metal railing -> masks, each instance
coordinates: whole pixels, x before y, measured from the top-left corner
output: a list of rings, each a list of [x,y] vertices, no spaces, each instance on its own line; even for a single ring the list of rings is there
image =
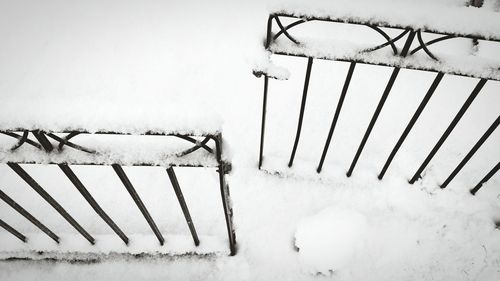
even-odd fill
[[[50,165],[57,165],[63,173],[71,182],[92,208],[99,216],[125,244],[129,245],[129,239],[125,233],[101,207],[96,201],[71,168],[72,165],[88,165],[111,166],[128,192],[161,245],[165,244],[165,240],[153,218],[120,164],[88,160],[79,162],[71,160],[70,163],[62,161],[54,161],[50,160],[46,163],[38,163],[34,161],[5,161],[4,163],[24,181],[49,204],[76,230],[93,246],[96,242],[95,238],[78,223],[59,202],[52,197],[21,165],[25,164]],[[217,169],[221,197],[229,244],[230,255],[236,255],[236,239],[232,219],[232,209],[228,184],[225,177],[231,170],[231,164],[223,159],[222,144],[222,137],[220,133],[201,135],[168,134],[148,132],[140,135],[172,137],[188,142],[190,147],[174,153],[175,158],[181,159],[200,149],[204,150],[214,158],[215,165],[199,163],[192,164],[188,163],[173,163],[164,164],[144,163],[140,162],[129,164],[133,166],[164,166],[177,198],[195,245],[199,245],[200,241],[193,221],[174,170],[174,167],[205,167]],[[91,134],[85,131],[53,132],[45,132],[41,130],[31,130],[16,129],[5,131],[0,131],[0,133],[18,139],[17,143],[3,154],[13,153],[26,143],[49,155],[56,155],[62,153],[68,147],[72,149],[81,151],[88,155],[99,155],[100,151],[87,147],[81,146],[73,141],[76,136]],[[0,189],[0,198],[58,244],[61,238],[52,231]],[[24,242],[28,242],[27,237],[0,219],[0,226]],[[100,135],[112,135],[121,136],[130,134],[101,131],[92,134],[96,137]],[[36,140],[29,139],[31,133]],[[7,154],[3,159],[10,159]]]
[[[389,155],[378,175],[378,179],[382,180],[398,151],[412,129],[445,75],[455,75],[475,78],[479,79],[475,87],[442,135],[409,181],[410,185],[422,178],[422,173],[442,146],[487,82],[491,80],[500,81],[500,64],[496,70],[475,73],[458,69],[442,68],[437,65],[425,66],[405,62],[405,58],[410,58],[418,52],[424,52],[433,62],[439,62],[439,58],[431,51],[429,47],[440,42],[458,38],[473,40],[476,45],[478,41],[500,42],[500,38],[487,37],[471,34],[452,34],[423,29],[416,30],[411,27],[361,21],[356,19],[350,20],[321,17],[296,16],[292,14],[280,13],[274,13],[269,16],[267,24],[267,36],[264,44],[267,51],[272,55],[299,57],[307,58],[307,64],[300,108],[295,138],[288,163],[288,168],[293,165],[300,138],[313,62],[318,59],[348,62],[349,67],[326,139],[317,168],[317,173],[321,173],[342,108],[356,65],[361,64],[385,66],[393,69],[382,95],[377,105],[346,174],[349,178],[353,172],[401,69],[410,69],[435,73],[435,78],[420,103]],[[362,28],[367,27],[383,37],[386,42],[375,46],[358,50],[356,54],[336,57],[327,55],[314,55],[315,51],[307,52],[307,44],[302,43],[293,33],[295,27],[310,24],[316,22],[352,25]],[[268,88],[270,78],[278,79],[272,74],[262,70],[254,70],[255,76],[264,78],[261,132],[258,169],[261,169],[264,159],[264,150]],[[500,119],[500,114],[443,183],[440,187],[445,188],[455,177],[499,125]],[[387,47],[391,49],[395,61],[373,60],[364,58],[362,54],[370,53]],[[498,163],[470,192],[474,194],[499,170]],[[285,40],[287,44],[297,49],[280,48],[278,40]],[[399,34],[392,38],[384,29],[399,30]],[[423,37],[423,33],[433,35],[434,39],[425,41]],[[395,43],[405,38],[402,49],[398,48]],[[417,41],[417,46],[412,48],[414,41]],[[285,19],[290,24],[282,24]]]

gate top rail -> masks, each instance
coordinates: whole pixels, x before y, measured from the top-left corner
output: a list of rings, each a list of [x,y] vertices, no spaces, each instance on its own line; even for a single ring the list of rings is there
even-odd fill
[[[488,9],[452,6],[436,18],[436,10],[429,14],[429,9],[442,6],[425,3],[418,3],[419,9],[416,5],[403,0],[404,5],[396,4],[394,8],[382,4],[389,1],[374,1],[377,5],[370,4],[365,1],[346,1],[340,0],[317,6],[313,5],[288,4],[274,9],[269,16],[265,49],[273,54],[304,57],[369,64],[435,72],[477,78],[500,81],[500,56],[485,57],[474,48],[481,41],[487,41],[494,44],[500,44],[500,13]],[[297,32],[297,26],[307,26],[315,22],[330,22],[334,24],[348,24],[371,29],[387,42],[374,44],[346,41],[341,38],[329,39],[308,36]],[[454,54],[433,53],[433,46],[452,39],[472,40],[471,51],[467,54],[458,55]],[[258,76],[264,74],[271,78],[286,79],[272,64],[268,55],[267,61],[254,69],[254,74]],[[415,43],[409,50],[408,54],[402,55],[401,50],[395,43],[402,43],[407,36],[415,36]],[[387,28],[400,33],[391,37],[387,32]],[[368,9],[362,5],[369,5]]]
[[[371,24],[383,27],[391,27],[405,29],[410,29],[442,34],[452,34],[464,37],[472,37],[478,39],[500,41],[500,13],[489,7],[478,8],[470,6],[464,6],[465,1],[461,0],[457,1],[450,0],[446,1],[440,0],[429,1],[393,0],[317,0],[310,2],[293,0],[278,4],[271,8],[270,13],[278,15],[288,15],[305,19],[316,19],[363,24]]]
[[[192,167],[218,167],[227,163],[220,149],[221,134],[219,132],[194,134],[166,133],[151,131],[138,134],[105,131],[91,132],[80,130],[56,132],[38,130],[12,129],[10,130],[0,130],[0,163],[51,164],[108,165],[117,164],[135,166],[158,166],[169,167],[173,166]]]

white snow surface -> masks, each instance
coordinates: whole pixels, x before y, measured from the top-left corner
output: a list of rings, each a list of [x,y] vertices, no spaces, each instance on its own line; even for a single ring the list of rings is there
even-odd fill
[[[472,34],[487,38],[500,39],[500,17],[491,4],[484,8],[466,7],[467,0],[422,0],[418,1],[406,0],[319,0],[306,1],[293,0],[280,2],[270,9],[276,13],[286,13],[304,17],[314,17],[377,23],[385,23],[391,25],[440,32],[465,35]]]
[[[25,143],[24,145],[12,152],[10,149],[16,144],[18,140],[4,135],[0,136],[0,163],[16,162],[21,163],[40,163],[47,164],[51,163],[84,164],[118,164],[131,166],[141,164],[168,167],[172,165],[202,165],[206,167],[217,167],[218,163],[215,154],[202,149],[183,155],[185,151],[196,145],[174,136],[105,135],[83,134],[69,140],[96,153],[90,153],[65,146],[60,152],[57,148],[59,143],[49,138],[55,149],[50,153]],[[215,143],[211,140],[206,144],[216,151]],[[29,139],[36,139],[29,135]]]
[[[361,239],[367,231],[367,227],[366,217],[354,211],[339,208],[328,208],[313,216],[306,219],[298,225],[297,231],[295,235],[295,245],[300,253],[299,257],[306,270],[309,270],[312,274],[316,273],[329,274],[341,269],[350,263],[354,257],[354,253],[358,252],[362,253],[364,246]]]
[[[192,1],[128,0],[124,1],[0,0],[0,128],[46,126],[51,130],[80,127],[93,130],[110,128],[133,132],[146,130],[177,131],[194,128],[200,132],[221,130],[233,171],[227,178],[230,186],[239,254],[229,257],[217,175],[214,169],[176,168],[176,173],[202,244],[195,248],[181,210],[163,167],[123,167],[167,241],[161,248],[153,233],[111,167],[72,166],[74,171],[110,217],[132,240],[127,248],[55,166],[22,165],[97,241],[93,247],[6,165],[0,165],[0,188],[62,238],[59,246],[4,203],[0,201],[0,217],[27,236],[31,243],[25,244],[1,230],[0,241],[1,257],[59,258],[64,260],[0,261],[0,280],[299,280],[500,280],[500,232],[494,223],[500,221],[500,174],[495,175],[473,198],[468,191],[500,160],[500,130],[495,132],[445,190],[438,187],[498,115],[500,82],[489,81],[417,183],[410,186],[407,181],[435,144],[476,84],[478,79],[445,76],[381,182],[375,177],[433,80],[434,74],[402,69],[351,178],[344,176],[391,74],[390,68],[357,64],[321,175],[315,172],[349,63],[314,60],[301,138],[293,168],[287,168],[296,128],[306,64],[306,59],[273,56],[273,62],[289,70],[288,81],[270,81],[263,171],[257,169],[263,82],[250,73],[265,55],[263,47],[270,1]],[[459,30],[498,33],[487,16],[466,28],[464,18],[452,28]],[[435,6],[451,5],[450,11],[471,11],[457,6],[462,2],[449,0]],[[498,15],[498,5],[486,0],[488,10],[476,13]],[[97,262],[67,262],[73,257],[94,258],[93,253],[101,259]],[[498,48],[479,44],[479,52],[498,53]],[[145,252],[144,258],[120,254]],[[131,155],[145,155],[134,145]],[[46,256],[38,256],[37,249],[47,250]],[[445,26],[446,17],[435,17]]]

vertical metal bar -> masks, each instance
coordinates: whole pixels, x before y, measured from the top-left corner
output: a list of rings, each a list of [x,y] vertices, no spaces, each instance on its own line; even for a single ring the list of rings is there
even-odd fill
[[[160,243],[160,245],[164,245],[164,239],[157,226],[148,211],[141,199],[120,165],[116,164],[111,165],[122,182],[134,201],[148,223],[150,227],[156,236]]]
[[[352,76],[355,68],[356,62],[351,62],[349,68],[344,84],[338,103],[335,112],[327,138],[321,157],[319,164],[317,168],[317,172],[320,173],[331,141],[340,113]]]
[[[483,185],[485,183],[495,174],[500,170],[500,162],[498,162],[493,168],[493,169],[489,171],[485,177],[471,190],[470,191],[472,195],[475,195],[480,189]]]
[[[44,133],[38,130],[34,131],[32,131],[33,134],[38,141],[47,152],[51,152],[53,149],[53,147],[51,143],[47,138]]]
[[[173,167],[169,167],[168,169],[167,167],[167,173],[171,182],[173,188],[180,205],[185,218],[194,241],[194,242],[197,247],[200,243],[197,233],[188,208],[183,195],[181,189],[174,171]]]
[[[385,174],[388,168],[399,149],[403,143],[424,109],[430,99],[444,76],[444,73],[438,73],[435,78],[431,86],[422,100],[416,111],[409,122],[390,154],[381,171],[378,176],[378,179],[381,180]]]
[[[268,17],[267,28],[267,34],[266,39],[265,48],[268,49],[271,43],[272,37],[272,21],[274,17],[275,16],[271,15]]]
[[[8,166],[15,172],[29,185],[48,203],[69,223],[83,236],[93,245],[95,244],[95,240],[81,225],[76,222],[72,216],[68,214],[66,210],[52,197],[23,169],[16,163],[7,163]]]
[[[410,180],[409,183],[412,184],[416,182],[419,179],[422,172],[435,155],[445,141],[451,133],[460,120],[481,90],[487,81],[487,79],[481,79],[475,87],[459,111],[443,134],[424,161]]]
[[[0,227],[1,227],[8,231],[8,232],[12,234],[25,243],[27,242],[27,240],[26,236],[25,236],[16,230],[1,219],[0,220]]]
[[[369,137],[377,119],[389,94],[401,68],[394,68],[394,69],[388,83],[373,115],[368,127],[359,146],[354,158],[346,175],[349,177],[351,176],[356,164]]]
[[[461,170],[477,151],[482,145],[498,126],[500,123],[500,114],[497,118],[484,134],[481,137],[478,141],[463,159],[444,182],[440,187],[442,188],[446,188],[447,186]]]
[[[0,191],[0,198],[14,209],[20,214],[27,219],[32,223],[38,228],[46,234],[57,243],[59,244],[59,237],[33,216],[21,206],[18,204],[11,198],[1,190]]]
[[[108,225],[122,240],[128,246],[129,239],[114,222],[104,211],[95,200],[78,178],[72,170],[67,164],[58,164],[59,167],[82,195],[94,210]]]
[[[357,162],[367,141],[376,122],[386,100],[388,96],[399,73],[400,69],[396,67],[393,71],[379,102],[372,118],[360,144],[357,151],[355,156],[347,173],[346,172],[347,178],[351,176]],[[400,56],[405,57],[409,50],[413,41],[416,32],[412,30],[409,34],[402,51],[401,52]]]
[[[264,78],[264,84],[263,101],[262,114],[261,135],[260,143],[259,160],[259,164],[258,168],[260,169],[263,163],[263,154],[264,146],[265,126],[266,116],[267,104],[268,84],[269,79],[267,75],[265,75]]]
[[[230,255],[232,256],[236,255],[236,237],[233,225],[232,216],[233,218],[233,212],[230,199],[230,194],[228,185],[225,179],[225,175],[227,171],[225,165],[222,160],[222,136],[219,134],[215,136],[214,135],[213,139],[216,145],[216,156],[219,163],[219,166],[217,171],[219,175],[219,180],[220,186],[221,196],[225,217],[229,243],[230,251]]]
[[[290,167],[292,166],[300,137],[301,130],[306,102],[309,83],[312,66],[313,62],[313,58],[309,56],[307,67],[303,92],[299,117],[296,135],[293,148],[292,151],[288,165]]]

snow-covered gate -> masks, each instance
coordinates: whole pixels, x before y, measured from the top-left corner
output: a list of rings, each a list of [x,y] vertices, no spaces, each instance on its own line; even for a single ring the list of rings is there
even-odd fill
[[[152,230],[161,245],[166,242],[163,236],[142,200],[121,166],[156,166],[165,167],[193,239],[194,243],[197,247],[200,243],[195,227],[175,173],[173,167],[204,167],[217,169],[218,176],[229,245],[230,255],[236,255],[236,243],[232,220],[232,210],[228,185],[225,176],[231,169],[230,163],[223,158],[222,143],[222,137],[220,133],[187,134],[150,131],[138,133],[105,131],[91,132],[80,130],[64,131],[60,132],[50,131],[17,129],[3,130],[0,133],[18,140],[14,147],[3,149],[1,160],[49,204],[80,234],[93,246],[97,240],[86,230],[66,211],[64,207],[47,192],[20,164],[39,165],[57,165],[64,174],[81,194],[92,208],[127,246],[130,239],[96,201],[72,169],[70,165],[88,165],[111,166],[130,195]],[[165,145],[160,145],[150,148],[150,154],[141,155],[131,153],[132,148],[124,146],[125,150],[116,150],[120,145],[116,138],[128,137],[156,138],[157,144],[163,142],[165,138],[179,140],[172,146],[170,151],[165,151]],[[0,190],[0,198],[52,239],[59,244],[60,238],[39,220],[6,194]],[[0,226],[24,242],[28,242],[27,237],[0,219]],[[23,144],[29,146],[22,149]],[[29,139],[32,134],[35,139]],[[74,141],[80,138],[79,143]],[[141,145],[148,144],[142,141]]]
[[[347,62],[350,64],[316,171],[321,172],[356,65],[361,64],[384,66],[393,68],[392,74],[378,103],[346,175],[351,176],[401,69],[406,69],[431,72],[436,74],[434,80],[389,155],[378,175],[378,179],[382,180],[396,154],[412,129],[445,75],[453,75],[480,79],[475,87],[427,156],[409,181],[411,185],[421,178],[423,172],[479,94],[486,83],[491,80],[500,81],[500,63],[475,56],[479,42],[494,44],[500,42],[500,32],[497,25],[498,21],[497,13],[473,7],[453,7],[448,10],[438,10],[431,14],[427,13],[430,7],[420,8],[418,3],[412,6],[398,6],[398,16],[387,7],[365,7],[358,3],[347,3],[343,4],[312,7],[298,4],[278,5],[270,15],[267,22],[267,36],[264,44],[270,59],[272,55],[290,56],[308,58],[296,134],[287,167],[292,167],[300,139],[311,72],[314,60],[318,59]],[[308,26],[308,31],[314,30],[314,25],[319,23],[355,26],[361,29],[369,29],[385,39],[386,43],[370,46],[336,39],[331,41],[310,37],[304,29],[294,34],[298,27]],[[287,72],[269,62],[254,69],[254,75],[264,78],[263,102],[259,159],[259,169],[263,166],[268,88],[270,79],[287,80]],[[440,58],[432,52],[431,46],[448,40],[466,40],[471,42],[471,56],[447,56]],[[500,122],[500,114],[440,186],[444,188],[450,183],[498,126]],[[474,195],[500,168],[499,161],[470,192]],[[391,37],[386,30],[399,31],[398,35]],[[474,1],[471,5],[480,6],[482,1]],[[403,41],[401,49],[395,44]],[[384,53],[387,48],[391,50]]]

